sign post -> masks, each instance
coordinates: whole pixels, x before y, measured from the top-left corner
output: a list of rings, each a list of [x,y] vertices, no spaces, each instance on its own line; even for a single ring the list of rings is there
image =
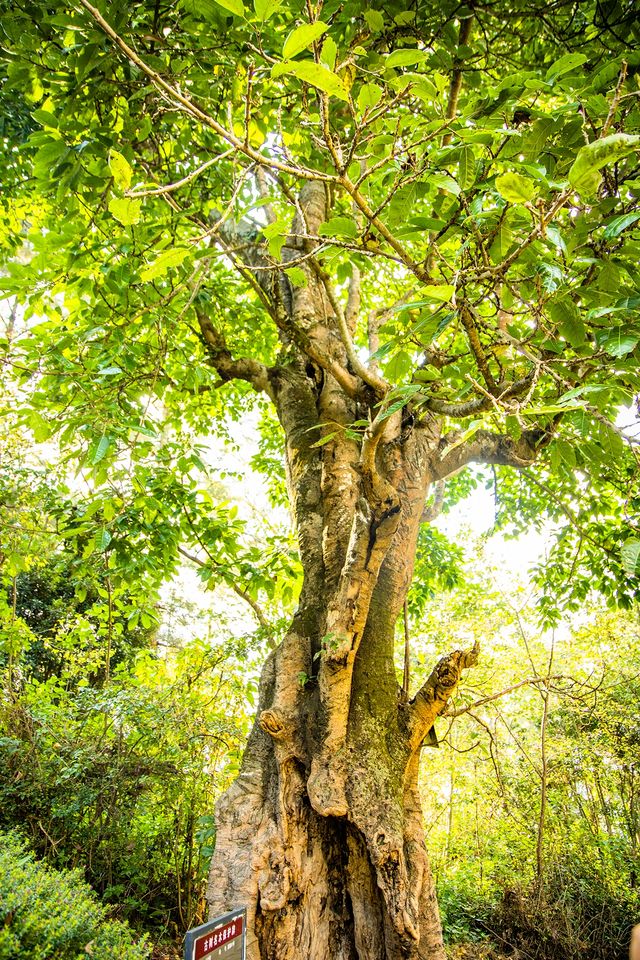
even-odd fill
[[[246,908],[231,912],[187,932],[185,940],[185,960],[246,960]]]

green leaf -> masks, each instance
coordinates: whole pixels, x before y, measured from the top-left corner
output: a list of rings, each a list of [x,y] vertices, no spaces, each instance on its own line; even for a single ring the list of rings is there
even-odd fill
[[[575,468],[576,464],[576,459],[574,447],[571,443],[563,439],[558,439],[556,442],[561,459],[571,468]]]
[[[633,351],[640,341],[640,334],[631,333],[629,332],[625,333],[621,327],[611,331],[606,331],[601,335],[597,335],[597,343],[611,356],[619,358],[624,356]]]
[[[381,13],[376,10],[366,10],[363,15],[366,22],[370,30],[374,33],[381,32],[384,28],[384,19]]]
[[[522,427],[517,417],[513,415],[507,415],[505,424],[507,432],[515,441],[519,440],[523,433]]]
[[[237,16],[242,17],[245,15],[245,10],[243,0],[214,0],[217,5]]]
[[[505,219],[500,224],[496,236],[490,248],[490,254],[493,262],[500,262],[507,254],[513,243],[513,234],[509,222]]]
[[[365,109],[374,107],[379,103],[382,98],[383,94],[381,87],[374,83],[367,83],[362,86],[358,94],[357,101],[358,107],[363,113]]]
[[[640,213],[628,213],[615,217],[609,221],[603,232],[603,239],[612,239],[618,236],[628,227],[640,220]]]
[[[341,236],[353,239],[357,237],[359,232],[356,224],[350,218],[339,216],[331,219],[321,225],[318,231],[320,236],[333,237],[339,237]]]
[[[548,312],[554,323],[558,325],[560,333],[571,346],[578,347],[584,344],[586,336],[584,324],[577,307],[567,296],[549,303]]]
[[[141,282],[148,282],[157,278],[165,274],[171,268],[179,266],[190,252],[189,248],[181,247],[175,247],[164,251],[153,261],[141,270],[140,275]]]
[[[325,435],[311,445],[312,448],[315,448],[323,446],[331,441],[340,431],[334,431]]]
[[[531,180],[515,172],[508,172],[497,177],[495,183],[496,188],[500,194],[507,202],[516,203],[524,203],[529,202],[535,197],[535,185]]]
[[[422,63],[427,60],[428,56],[426,51],[415,49],[400,49],[393,52],[387,57],[385,66],[390,68],[395,67],[403,67]]]
[[[465,146],[461,151],[459,163],[459,174],[458,179],[460,187],[464,190],[469,189],[474,184],[476,177],[476,166],[475,155],[471,147]]]
[[[584,64],[588,58],[585,54],[577,53],[571,53],[563,56],[550,66],[546,74],[545,79],[550,82]]]
[[[113,217],[124,226],[130,226],[136,224],[140,221],[141,213],[141,201],[136,199],[122,198],[112,198],[109,202],[108,208]]]
[[[271,74],[275,78],[285,75],[294,75],[299,79],[331,95],[348,102],[349,97],[348,90],[340,77],[325,67],[312,61],[284,61],[273,66]]]
[[[325,38],[323,43],[320,56],[321,60],[328,68],[328,69],[333,71],[335,67],[337,56],[337,46],[334,40],[329,36]]]
[[[410,355],[405,350],[401,350],[393,356],[385,366],[385,376],[393,382],[397,382],[403,379],[411,370],[413,366],[413,361]]]
[[[53,114],[46,110],[42,109],[39,109],[32,112],[32,116],[36,121],[36,122],[45,127],[56,128],[58,127],[58,119]]]
[[[473,437],[484,424],[483,420],[480,419],[472,421],[466,430],[459,435],[455,443],[447,447],[447,453],[449,453],[466,442]]]
[[[304,287],[307,283],[307,277],[304,271],[298,267],[292,267],[285,270],[286,274],[289,278],[292,284],[297,287]]]
[[[448,303],[454,295],[455,288],[454,285],[442,284],[444,285],[430,285],[423,290],[423,296],[427,302],[432,301],[440,303]]]
[[[90,465],[95,465],[104,459],[112,444],[112,438],[106,435],[103,435],[98,442],[90,455],[89,459]]]
[[[624,570],[631,576],[635,576],[640,567],[640,540],[633,537],[626,540],[621,549],[621,557]]]
[[[264,236],[268,242],[268,248],[270,255],[276,259],[280,257],[281,251],[291,226],[291,218],[284,218],[268,225],[262,231]]]
[[[102,376],[106,376],[115,375],[122,373],[122,369],[117,366],[108,366],[104,367],[101,367],[98,372],[98,375]]]
[[[34,410],[30,412],[28,419],[28,424],[33,433],[34,437],[37,443],[45,442],[51,436],[52,428],[48,421],[40,414]]]
[[[112,536],[106,527],[102,527],[95,535],[95,546],[98,551],[103,552],[107,549],[112,540]]]
[[[116,150],[112,149],[109,154],[109,168],[114,179],[116,186],[124,192],[130,188],[133,172],[131,167],[125,157]]]
[[[310,46],[315,41],[319,39],[328,29],[328,25],[320,20],[315,22],[302,25],[293,30],[284,43],[282,54],[285,60],[291,59]]]
[[[257,18],[262,22],[266,21],[280,9],[284,1],[285,0],[254,0],[254,10]]]
[[[599,171],[606,165],[620,160],[638,148],[640,144],[640,135],[617,133],[595,141],[583,147],[578,153],[568,175],[570,185],[580,194],[591,195],[595,192],[600,181]]]
[[[427,174],[428,183],[432,186],[457,196],[460,194],[460,187],[456,180],[451,176],[447,174],[439,172],[436,172]]]

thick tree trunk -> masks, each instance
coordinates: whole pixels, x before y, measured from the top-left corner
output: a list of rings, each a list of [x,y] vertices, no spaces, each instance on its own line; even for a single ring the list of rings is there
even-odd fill
[[[317,550],[323,539],[313,538],[313,469],[290,460],[292,474],[299,470],[296,501],[306,504],[300,542],[308,570],[300,606],[287,637],[266,663],[261,681],[259,717],[248,743],[240,776],[217,805],[218,834],[208,893],[212,916],[243,905],[248,908],[248,960],[345,960],[443,960],[444,952],[437,904],[424,840],[417,780],[420,749],[425,736],[472,657],[459,651],[442,660],[414,701],[405,702],[393,668],[394,627],[408,589],[428,474],[414,449],[409,465],[395,465],[402,510],[370,598],[365,629],[353,660],[346,706],[346,734],[343,745],[333,738],[333,755],[327,757],[326,742],[333,737],[319,679],[310,675],[325,662],[332,637],[321,646],[332,601],[326,594],[326,569]],[[308,786],[318,767],[330,778],[329,791],[338,782],[345,809],[337,815],[322,808],[335,800]],[[335,577],[329,577],[334,595],[340,588]]]
[[[417,780],[421,745],[475,653],[457,651],[442,660],[410,703],[395,678],[394,630],[411,581],[419,526],[429,486],[441,473],[441,422],[430,413],[421,416],[380,404],[374,376],[366,373],[349,343],[348,321],[318,269],[306,269],[307,286],[291,289],[285,276],[274,286],[272,272],[262,277],[286,348],[286,362],[267,371],[235,365],[234,370],[273,398],[285,437],[289,489],[305,578],[298,609],[288,634],[263,669],[258,718],[248,743],[240,776],[217,804],[217,840],[208,893],[212,916],[243,905],[248,910],[249,960],[443,960],[444,952],[437,906],[424,840]],[[300,194],[300,225],[294,221],[293,234],[316,231],[326,217],[326,197],[322,184],[308,184]],[[225,377],[231,374],[229,355],[205,317],[200,323],[214,362]],[[283,250],[283,260],[296,254],[293,239]]]
[[[355,667],[347,749],[349,760],[346,789],[350,813],[344,817],[322,816],[313,809],[307,792],[308,764],[289,754],[257,723],[248,743],[240,776],[217,805],[217,841],[208,894],[212,917],[238,906],[248,907],[248,960],[394,960],[401,958],[444,958],[438,910],[424,842],[417,785],[417,754],[410,756],[398,719],[402,715],[395,684],[391,716],[386,691],[377,686],[363,660]],[[267,709],[273,703],[278,657],[275,653],[264,668],[259,707]],[[375,641],[386,644],[388,637],[375,637]]]

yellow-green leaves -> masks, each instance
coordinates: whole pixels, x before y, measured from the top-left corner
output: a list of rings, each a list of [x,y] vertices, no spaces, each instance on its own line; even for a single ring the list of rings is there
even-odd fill
[[[287,38],[284,44],[282,53],[285,60],[291,59],[301,52],[309,47],[312,43],[320,38],[328,29],[328,25],[320,21],[315,21],[317,22],[304,24],[296,28],[292,32]]]
[[[245,11],[243,0],[214,0],[217,4],[225,10],[237,16],[244,17]]]
[[[331,219],[321,225],[318,232],[320,236],[354,238],[358,236],[358,230],[356,225],[352,219],[343,216],[339,216]]]
[[[363,111],[368,108],[376,107],[382,98],[383,94],[381,87],[374,83],[365,83],[361,88],[358,94],[357,103],[360,110]]]
[[[140,274],[140,278],[144,283],[155,279],[165,274],[170,268],[179,266],[189,253],[189,248],[183,247],[174,247],[164,251],[151,263],[141,270]]]
[[[531,201],[535,195],[535,185],[531,180],[515,172],[508,172],[497,177],[495,183],[496,188],[500,194],[507,202],[514,203],[526,203]]]
[[[284,61],[273,66],[271,75],[275,78],[285,75],[292,75],[330,95],[346,101],[349,95],[346,85],[340,77],[325,67],[312,61]]]
[[[579,53],[571,53],[563,56],[551,65],[547,71],[546,76],[547,82],[551,82],[568,73],[585,63],[588,59],[586,55]]]
[[[100,438],[95,440],[91,445],[88,452],[88,462],[92,465],[96,465],[102,460],[103,460],[112,445],[113,439],[106,435],[102,435]]]
[[[323,42],[320,57],[321,61],[331,70],[334,70],[336,64],[337,54],[337,45],[331,37],[326,37]]]
[[[640,135],[617,133],[600,139],[583,147],[578,153],[568,175],[570,185],[580,194],[590,196],[596,192],[600,182],[600,170],[608,164],[616,162],[640,147]]]
[[[113,217],[124,226],[130,226],[139,222],[141,213],[141,201],[122,197],[114,197],[109,201],[108,208]],[[131,166],[123,155],[113,148],[109,154],[108,162],[115,186],[120,192],[126,192],[131,185],[133,173]]]
[[[263,22],[267,20],[277,12],[280,8],[282,6],[283,0],[254,0],[254,9],[256,18]]]
[[[425,62],[428,58],[427,51],[416,49],[403,48],[393,52],[387,57],[386,64],[387,67],[398,67],[411,66]]]
[[[585,327],[579,309],[570,298],[564,296],[549,303],[548,311],[553,322],[557,324],[561,336],[574,348],[583,345],[586,338]]]
[[[110,212],[115,219],[124,226],[130,226],[136,224],[140,221],[141,213],[141,200],[125,198],[112,198],[109,202],[108,207]]]
[[[263,230],[263,234],[268,243],[268,249],[271,256],[277,259],[281,256],[281,251],[291,227],[291,223],[292,217],[287,217],[276,221],[266,226]]]
[[[640,541],[633,536],[625,541],[622,547],[621,552],[622,565],[626,572],[631,576],[635,575],[640,569]]]
[[[328,94],[344,100],[348,100],[348,89],[345,83],[333,70],[337,55],[337,47],[334,41],[328,37],[323,44],[322,57],[323,63],[317,63],[310,60],[296,61],[292,59],[322,37],[328,29],[328,25],[320,20],[315,22],[303,24],[292,31],[287,38],[283,46],[284,61],[273,66],[272,71],[273,78],[285,75],[292,75]]]
[[[603,239],[612,239],[617,237],[629,227],[636,223],[640,218],[640,213],[630,213],[614,217],[608,222],[603,232]]]
[[[109,168],[117,188],[124,192],[128,190],[131,184],[133,172],[131,167],[125,157],[116,150],[112,149],[109,154]]]
[[[468,189],[474,184],[476,177],[476,162],[474,153],[472,147],[466,146],[462,148],[459,161],[459,176],[458,178],[460,187],[464,190]]]
[[[384,19],[381,13],[376,10],[366,10],[363,15],[366,22],[370,30],[375,33],[380,32],[384,29]]]
[[[394,382],[398,382],[408,375],[413,366],[413,361],[411,356],[406,350],[400,350],[394,354],[386,364],[384,369],[385,375],[388,379]]]
[[[426,301],[433,301],[441,303],[446,303],[450,301],[454,295],[455,289],[454,285],[444,284],[436,284],[425,287],[422,294]]]
[[[307,278],[305,272],[299,267],[292,267],[285,270],[285,272],[294,287],[304,287],[307,283]]]

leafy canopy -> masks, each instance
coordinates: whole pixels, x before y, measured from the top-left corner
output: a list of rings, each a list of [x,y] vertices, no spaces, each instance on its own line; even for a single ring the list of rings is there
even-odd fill
[[[202,462],[193,437],[224,432],[255,404],[246,367],[230,369],[231,357],[286,364],[288,353],[264,290],[282,272],[293,289],[305,286],[313,268],[329,279],[344,310],[350,289],[360,298],[351,357],[368,364],[365,373],[383,407],[445,418],[451,450],[480,461],[487,436],[538,437],[536,478],[496,476],[511,524],[534,522],[549,509],[568,532],[558,554],[560,593],[579,557],[590,571],[589,543],[608,547],[600,585],[625,603],[632,598],[640,548],[636,452],[629,435],[616,425],[619,409],[631,405],[640,385],[639,30],[632,2],[535,4],[524,2],[363,5],[355,2],[297,5],[281,0],[183,0],[169,4],[8,4],[2,18],[3,184],[0,218],[6,294],[20,303],[28,329],[4,344],[8,367],[21,392],[21,419],[41,442],[54,436],[100,489],[120,475],[131,505],[99,508],[104,550],[140,509],[139,534],[165,571],[173,561],[186,499],[193,524],[209,509],[192,487]],[[296,257],[288,243],[300,188],[311,181],[325,184],[330,216],[303,237]],[[206,311],[220,338],[215,352],[206,346],[197,311]],[[275,444],[273,418],[262,418],[265,452]],[[227,541],[221,526],[198,533],[200,541]],[[574,524],[576,501],[598,513]]]

